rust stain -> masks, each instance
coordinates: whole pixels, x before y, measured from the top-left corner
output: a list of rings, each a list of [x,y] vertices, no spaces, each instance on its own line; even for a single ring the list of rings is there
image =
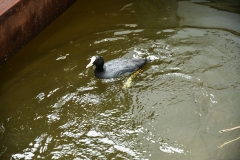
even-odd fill
[[[14,54],[26,44],[62,13],[77,0],[33,0],[35,1],[27,0],[3,0],[3,3],[0,4],[0,61],[0,65]]]
[[[0,9],[0,16],[10,9],[21,0],[1,0]]]

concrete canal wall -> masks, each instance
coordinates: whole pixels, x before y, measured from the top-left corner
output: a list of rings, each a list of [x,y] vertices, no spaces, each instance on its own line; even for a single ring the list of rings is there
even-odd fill
[[[68,8],[77,0],[0,0],[0,66],[9,58],[25,45],[40,32]]]

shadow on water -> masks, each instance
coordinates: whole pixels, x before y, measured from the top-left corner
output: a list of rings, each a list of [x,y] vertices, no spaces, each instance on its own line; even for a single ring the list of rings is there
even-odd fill
[[[239,14],[218,10],[199,4],[187,1],[116,1],[79,1],[0,68],[0,121],[0,158],[5,159],[158,159],[194,159],[198,160],[219,159],[239,159],[239,140],[224,144],[239,137],[240,130],[230,131],[226,133],[218,133],[223,129],[239,126],[240,100],[240,57],[239,53],[240,43],[239,31],[237,27]],[[93,68],[85,69],[92,55],[102,55],[106,61],[120,57],[148,57],[153,61],[145,65],[139,75],[134,78],[130,88],[121,89],[128,77],[106,80],[96,79],[93,75]],[[222,18],[225,20],[230,16],[235,17],[226,25],[218,21]],[[212,15],[207,16],[203,13],[212,9]],[[194,12],[192,6],[199,9]],[[200,25],[196,19],[202,21]]]

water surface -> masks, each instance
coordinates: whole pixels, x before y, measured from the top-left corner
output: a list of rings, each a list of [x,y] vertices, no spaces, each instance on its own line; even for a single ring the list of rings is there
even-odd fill
[[[193,18],[183,11],[192,12],[190,8],[182,9],[183,5],[192,5],[201,6],[204,12],[213,8],[192,2],[160,1],[119,1],[96,1],[87,2],[79,1],[0,68],[0,115],[0,159],[160,159],[169,159],[178,160],[193,159],[198,160],[221,159],[234,160],[239,158],[240,139],[222,146],[225,143],[240,137],[240,130],[235,130],[220,134],[220,130],[239,126],[240,100],[240,40],[238,28],[234,25],[239,23],[239,18],[232,19],[227,26],[220,23],[214,23],[214,18],[203,14]],[[152,59],[133,80],[131,87],[125,89],[121,89],[128,77],[106,80],[96,79],[93,75],[93,68],[85,69],[92,55],[102,55],[106,61],[120,57],[147,57]],[[230,14],[239,17],[237,13],[214,9],[214,16],[219,15],[225,20]],[[203,19],[208,18],[200,24],[195,23],[196,18]]]

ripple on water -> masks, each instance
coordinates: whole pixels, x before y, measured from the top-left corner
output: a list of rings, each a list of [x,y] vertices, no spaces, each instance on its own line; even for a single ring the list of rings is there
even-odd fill
[[[209,29],[187,28],[168,30],[117,30],[96,34],[92,41],[90,48],[108,59],[120,57],[148,57],[152,59],[133,80],[132,86],[125,90],[121,89],[126,77],[107,80],[98,80],[92,77],[92,68],[87,72],[82,72],[78,78],[70,78],[74,72],[67,71],[69,84],[73,83],[77,86],[56,86],[49,91],[38,91],[34,99],[47,110],[44,115],[38,114],[34,117],[36,123],[41,121],[48,129],[43,132],[34,130],[37,134],[25,149],[12,155],[13,159],[32,159],[36,158],[55,159],[92,159],[96,158],[101,159],[156,159],[160,158],[165,159],[200,159],[211,159],[217,151],[220,158],[222,154],[216,147],[228,138],[219,135],[219,130],[231,124],[236,126],[239,121],[239,75],[239,62],[240,58],[238,50],[240,46],[240,40],[238,36],[225,31]],[[227,151],[226,156],[232,153],[239,154],[233,150],[233,152]],[[59,60],[65,60],[62,54]],[[85,64],[81,66],[85,69]],[[74,71],[77,67],[70,70]]]

